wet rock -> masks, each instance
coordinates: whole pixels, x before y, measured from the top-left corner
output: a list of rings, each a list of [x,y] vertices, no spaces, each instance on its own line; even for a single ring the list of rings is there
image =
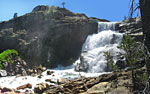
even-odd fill
[[[54,72],[55,71],[47,71],[47,75],[52,75]]]
[[[33,69],[29,69],[27,70],[29,73],[33,73],[35,71]]]
[[[27,71],[28,75],[35,76],[36,74],[35,75],[35,70],[33,69],[28,69]]]
[[[34,73],[32,73],[31,76],[34,77],[37,75]]]
[[[67,80],[62,78],[57,80],[57,84],[63,84],[69,81]]]
[[[7,74],[6,70],[0,70],[0,77],[4,77],[8,75]]]
[[[26,66],[28,64],[23,60],[21,61],[22,65]]]
[[[2,86],[0,86],[0,90],[2,90]]]
[[[51,81],[51,79],[47,79],[44,81],[49,82]]]
[[[6,68],[8,65],[8,63],[3,61],[2,64],[3,68]]]
[[[42,75],[39,75],[38,78],[42,78]]]
[[[89,67],[88,63],[87,62],[83,57],[83,55],[87,52],[83,52],[80,57],[80,63],[77,63],[75,67],[75,71],[82,71],[87,72],[87,71]]]
[[[66,84],[62,87],[70,89],[71,90],[74,88],[72,84]]]
[[[30,83],[17,87],[17,90],[29,88],[32,88],[32,84],[28,84]]]
[[[8,92],[4,93],[1,94],[21,94],[19,93],[11,92]]]
[[[34,92],[40,94],[41,94],[49,88],[49,85],[46,83],[39,83],[41,84],[37,84],[34,88]]]
[[[2,93],[7,92],[12,92],[13,90],[13,89],[5,87],[1,90]]]
[[[25,94],[32,94],[32,91],[30,90],[25,90]]]
[[[34,66],[33,69],[28,69],[27,72],[29,75],[34,76],[38,75],[42,75],[43,72],[46,71],[46,67],[44,67],[41,65],[37,66]]]
[[[57,82],[57,80],[53,79],[49,80],[50,83],[52,83],[56,84]]]
[[[18,93],[22,93],[20,91],[16,91],[16,90],[13,92]]]
[[[81,72],[79,71],[87,72],[88,68],[88,64],[86,62],[82,62],[81,60],[81,63],[75,66],[75,71]]]
[[[27,76],[27,73],[25,69],[23,68],[21,68],[22,72],[23,77],[24,76]]]
[[[44,67],[41,65],[40,65],[36,67],[37,72],[41,71],[43,71],[41,72],[46,71],[46,67]]]

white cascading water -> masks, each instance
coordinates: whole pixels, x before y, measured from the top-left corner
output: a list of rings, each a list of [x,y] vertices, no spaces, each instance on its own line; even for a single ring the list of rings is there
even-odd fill
[[[88,68],[87,72],[91,73],[95,73],[106,72],[107,70],[107,64],[106,59],[104,55],[104,52],[110,52],[114,57],[118,55],[120,51],[121,50],[117,48],[121,42],[121,40],[123,36],[123,34],[119,33],[116,31],[115,30],[116,24],[118,23],[114,22],[99,22],[98,25],[98,32],[97,34],[89,35],[84,44],[82,48],[82,52],[83,52],[81,55],[82,59],[83,60],[79,62],[82,63],[83,63],[83,62],[87,64]]]

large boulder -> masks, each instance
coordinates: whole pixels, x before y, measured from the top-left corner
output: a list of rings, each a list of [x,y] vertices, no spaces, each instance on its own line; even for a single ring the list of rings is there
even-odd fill
[[[6,21],[0,23],[0,51],[2,51],[6,49],[15,49],[19,51],[23,57],[30,67],[41,64],[45,66],[51,67],[55,67],[59,64],[64,65],[68,65],[72,64],[72,61],[76,60],[80,54],[81,49],[84,42],[89,34],[97,33],[97,29],[98,25],[96,21],[96,20],[88,18],[85,14],[83,14],[73,13],[66,9],[53,6],[49,7],[50,6],[36,6],[38,7],[34,8],[32,12],[16,18]]]
[[[4,77],[8,75],[7,74],[6,70],[0,70],[0,77]]]

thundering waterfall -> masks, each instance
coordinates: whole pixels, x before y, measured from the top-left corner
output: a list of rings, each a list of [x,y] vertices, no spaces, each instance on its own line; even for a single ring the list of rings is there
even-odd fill
[[[84,44],[83,44],[81,56],[80,57],[79,66],[81,70],[91,73],[100,73],[108,71],[107,67],[107,63],[106,58],[104,55],[104,52],[110,52],[111,56],[112,54],[114,58],[113,58],[115,62],[115,57],[120,54],[120,49],[117,48],[121,42],[121,40],[123,36],[124,35],[116,31],[116,22],[99,22],[98,25],[98,30],[97,34],[89,35],[86,40]]]

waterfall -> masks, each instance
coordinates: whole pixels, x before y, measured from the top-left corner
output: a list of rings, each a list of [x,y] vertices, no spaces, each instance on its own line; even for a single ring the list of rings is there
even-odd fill
[[[66,67],[63,67],[61,66],[57,68],[53,69],[49,69],[42,73],[42,78],[38,78],[40,77],[38,75],[34,77],[30,76],[24,76],[16,77],[18,76],[2,77],[0,79],[0,85],[4,86],[2,87],[16,88],[19,86],[24,85],[28,83],[31,83],[33,87],[31,88],[33,89],[28,89],[33,91],[35,85],[42,82],[46,83],[46,79],[51,79],[51,81],[57,82],[57,80],[62,78],[69,79],[79,78],[81,76],[79,75],[86,77],[91,77],[98,76],[105,73],[109,73],[107,68],[107,64],[106,59],[104,56],[104,52],[110,52],[113,56],[114,58],[112,59],[116,60],[115,56],[119,55],[120,50],[117,47],[120,43],[123,35],[122,34],[115,31],[115,28],[117,23],[113,22],[99,22],[97,34],[89,35],[86,40],[84,44],[83,43],[82,52],[80,58],[77,62],[78,63],[75,67],[75,70],[83,69],[81,70],[87,72],[78,72],[74,71],[74,65]],[[50,48],[47,54],[48,56],[47,60],[49,63],[50,56],[51,56],[50,52]],[[54,71],[53,75],[47,75],[47,71]],[[50,85],[54,85],[54,83],[47,83]]]
[[[82,51],[79,62],[78,67],[76,65],[76,70],[80,70],[85,71],[91,73],[100,73],[108,71],[107,67],[107,63],[106,58],[104,55],[104,52],[110,52],[111,56],[112,54],[114,58],[112,59],[116,60],[115,58],[118,54],[119,56],[120,49],[117,48],[121,42],[121,40],[123,36],[124,35],[116,31],[115,30],[117,22],[99,22],[98,25],[98,32],[97,34],[89,35],[86,40],[84,44],[83,43]]]
[[[98,32],[100,32],[106,30],[110,30],[115,31],[116,30],[116,26],[117,22],[98,22]]]

